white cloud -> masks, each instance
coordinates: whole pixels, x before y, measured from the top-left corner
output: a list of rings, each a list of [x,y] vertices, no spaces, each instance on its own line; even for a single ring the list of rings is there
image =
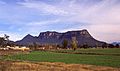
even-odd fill
[[[41,2],[35,2],[27,1],[24,3],[19,3],[19,4],[29,8],[35,9],[40,11],[46,14],[50,14],[59,15],[64,15],[68,13],[62,9],[55,6],[51,5]]]
[[[62,2],[62,4],[60,3],[54,5],[45,3],[43,2],[34,2],[28,1],[24,3],[19,3],[22,5],[26,7],[39,10],[47,14],[50,14],[62,16],[62,18],[64,21],[68,20],[66,21],[80,22],[84,20],[85,21],[91,23],[96,23],[96,21],[100,22],[102,21],[106,22],[117,21],[119,22],[120,18],[119,20],[120,14],[119,16],[120,9],[120,5],[118,5],[118,6],[113,3],[116,3],[117,0],[112,1],[114,0],[109,1],[111,0],[104,0],[98,3],[92,5],[88,7],[87,5],[83,5],[80,3],[76,3],[75,1],[77,0],[72,1],[72,0],[71,1],[69,0],[65,1],[63,0],[65,3]],[[67,2],[69,3],[66,3]]]
[[[52,24],[60,22],[60,19],[55,19],[57,20],[48,20],[37,22],[31,22],[27,25],[30,26],[40,26],[45,25]]]
[[[26,7],[38,10],[48,14],[57,15],[59,20],[60,18],[60,21],[69,22],[79,22],[80,24],[82,23],[86,23],[83,25],[87,25],[87,28],[89,31],[90,29],[93,34],[97,34],[95,36],[98,38],[102,39],[106,41],[109,41],[112,34],[112,33],[117,34],[115,40],[119,39],[119,37],[117,33],[120,33],[120,32],[116,31],[120,29],[117,28],[120,28],[120,5],[116,3],[119,1],[117,0],[101,0],[101,1],[97,3],[97,2],[91,5],[84,4],[80,3],[77,3],[77,0],[70,0],[72,1],[68,0],[62,0],[61,3],[55,4],[49,4],[42,2],[36,2],[28,1],[24,3],[22,3],[20,4]],[[46,24],[46,25],[50,23],[54,23],[54,21],[53,20],[49,21],[46,21],[33,23],[37,25],[42,24]],[[106,37],[99,37],[102,35],[106,35]],[[103,34],[98,34],[98,32],[101,33]],[[58,16],[63,16],[61,17]],[[85,0],[87,1],[89,0]],[[73,29],[75,29],[74,27]]]
[[[120,27],[120,3],[117,2],[120,0],[102,0],[98,2],[94,2],[90,4],[89,4],[91,0],[61,0],[61,3],[59,0],[59,3],[47,3],[43,1],[27,0],[24,1],[26,2],[21,2],[17,3],[18,5],[15,9],[11,7],[12,10],[14,11],[19,10],[16,12],[20,11],[21,12],[14,15],[15,12],[12,12],[12,14],[10,9],[10,11],[6,10],[5,11],[9,11],[5,13],[3,13],[4,11],[1,7],[0,10],[0,15],[1,17],[0,18],[9,20],[13,21],[15,25],[19,23],[19,24],[24,25],[25,29],[27,27],[28,30],[26,31],[30,32],[31,30],[31,28],[35,30],[38,29],[35,27],[39,27],[42,29],[41,25],[46,25],[46,26],[50,24],[55,24],[61,22],[67,22],[65,23],[72,22],[69,24],[73,24],[77,22],[79,24],[81,24],[82,22],[83,26],[82,27],[80,26],[72,28],[62,29],[57,31],[65,31],[81,29],[87,28],[97,39],[101,39],[109,42],[114,41],[118,41],[120,32],[118,31]],[[37,13],[39,15],[39,14],[43,14],[47,18],[43,20],[38,20],[34,19],[34,20],[29,18],[29,15]],[[32,21],[24,22],[24,20],[29,20],[29,19]],[[55,17],[57,17],[52,19],[51,19],[51,15]],[[114,39],[113,37],[112,39],[113,35],[111,34],[116,34]],[[5,16],[6,14],[7,13],[8,13],[9,16]],[[61,26],[63,26],[65,25],[61,23]],[[37,15],[33,15],[34,18]],[[40,16],[36,18],[40,18],[42,16]],[[2,3],[1,0],[0,3]],[[26,25],[23,24],[27,23],[26,24]],[[20,29],[19,29],[20,31],[22,30]],[[37,30],[40,31],[40,29]],[[58,0],[54,0],[56,1]],[[6,6],[5,8],[7,8]],[[46,28],[45,26],[44,28]],[[30,27],[31,26],[33,27]]]

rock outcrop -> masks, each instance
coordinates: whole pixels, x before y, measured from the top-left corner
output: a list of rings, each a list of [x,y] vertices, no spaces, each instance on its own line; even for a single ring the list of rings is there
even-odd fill
[[[33,37],[35,36],[29,35],[25,36],[22,40],[18,41],[15,42],[18,44],[23,45],[27,45],[32,44],[36,42],[38,44],[51,44],[49,45],[53,44],[51,45],[57,45],[57,44],[61,45],[64,39],[66,39],[70,45],[72,38],[73,37],[75,37],[78,42],[78,45],[82,45],[81,46],[85,44],[86,44],[90,46],[102,46],[102,45],[104,42],[99,41],[93,38],[86,29],[82,30],[74,31],[69,31],[64,33],[60,33],[53,31],[52,32],[50,31],[40,33],[38,37]]]

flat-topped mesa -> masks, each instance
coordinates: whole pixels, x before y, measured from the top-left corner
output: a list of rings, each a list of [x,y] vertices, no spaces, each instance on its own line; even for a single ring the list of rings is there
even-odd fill
[[[37,38],[28,34],[28,35],[21,40],[16,43],[20,44],[18,43],[25,43],[23,44],[28,45],[30,43],[36,42],[42,44],[60,44],[61,45],[64,39],[68,40],[70,45],[72,38],[72,37],[76,37],[77,42],[78,40],[78,45],[84,45],[85,43],[89,45],[90,46],[95,46],[97,44],[99,46],[101,46],[104,42],[99,41],[93,38],[86,29],[82,29],[84,30],[69,31],[64,33],[60,33],[55,31],[49,31],[40,33],[38,37]]]
[[[68,34],[75,35],[86,35],[90,36],[89,32],[85,29],[83,30],[70,31],[63,33],[56,32],[54,31],[49,31],[40,33],[39,37],[40,36],[54,36],[62,34],[70,35]]]
[[[81,30],[80,34],[86,37],[92,37],[89,32],[85,29],[83,30]]]
[[[92,37],[86,29],[82,30],[78,30],[74,31],[69,31],[65,33],[64,32],[64,36],[68,37],[69,36],[73,37],[71,36],[76,37],[91,37],[92,39]]]
[[[42,38],[40,39],[47,38],[60,38],[58,37],[62,34],[54,31],[46,31],[48,32],[43,32],[39,34],[38,38]]]
[[[58,34],[58,32],[52,31],[46,31],[48,32],[43,32],[38,35],[40,36],[53,36]]]
[[[81,30],[80,33],[82,35],[90,35],[88,31],[85,29],[83,30]]]

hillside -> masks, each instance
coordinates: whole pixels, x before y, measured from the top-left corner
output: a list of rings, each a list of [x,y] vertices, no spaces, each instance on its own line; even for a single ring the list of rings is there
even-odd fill
[[[78,45],[82,45],[86,44],[90,46],[97,46],[95,45],[99,46],[103,46],[102,45],[104,42],[99,41],[92,37],[89,32],[85,29],[81,30],[75,31],[70,31],[63,33],[61,33],[53,31],[42,32],[38,35],[40,36],[35,37],[37,36],[33,36],[29,34],[22,39],[23,40],[16,41],[16,44],[23,45],[28,45],[32,44],[36,42],[38,44],[48,44],[57,45],[55,44],[61,45],[64,39],[65,39],[69,42],[67,43],[70,44],[72,39],[72,37],[76,37],[77,42],[78,40]]]

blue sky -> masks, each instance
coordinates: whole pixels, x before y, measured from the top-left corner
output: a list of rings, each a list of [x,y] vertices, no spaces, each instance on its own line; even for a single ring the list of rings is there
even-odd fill
[[[10,39],[15,41],[18,40],[22,39],[25,35],[30,34],[36,36],[38,36],[40,32],[50,31],[67,32],[65,31],[78,30],[87,29],[93,37],[94,37],[99,40],[109,42],[120,41],[120,30],[119,32],[120,24],[120,0],[0,0],[0,36],[4,36],[2,35],[7,34],[10,36]]]

